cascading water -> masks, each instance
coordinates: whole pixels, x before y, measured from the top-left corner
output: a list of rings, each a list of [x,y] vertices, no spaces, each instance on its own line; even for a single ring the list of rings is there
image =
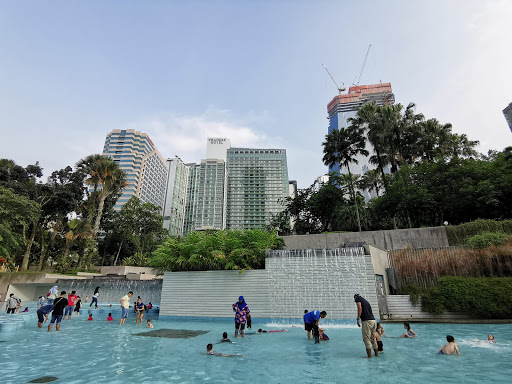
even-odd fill
[[[162,280],[132,280],[106,279],[89,279],[85,280],[81,279],[59,280],[54,284],[58,286],[59,291],[64,290],[68,292],[75,290],[84,303],[85,297],[89,296],[89,304],[95,289],[98,285],[100,288],[100,294],[99,303],[115,303],[119,304],[119,300],[131,290],[134,294],[134,301],[139,295],[144,303],[160,303],[162,284]]]
[[[268,276],[270,309],[273,318],[301,318],[305,309],[312,310],[324,310],[328,312],[328,319],[355,319],[357,312],[353,297],[355,293],[359,293],[373,305],[375,314],[378,315],[378,310],[373,267],[370,255],[365,255],[365,247],[349,247],[351,248],[287,250],[271,251],[266,259],[266,269]]]

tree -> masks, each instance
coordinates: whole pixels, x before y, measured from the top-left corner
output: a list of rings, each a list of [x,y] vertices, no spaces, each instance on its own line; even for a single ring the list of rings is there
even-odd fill
[[[338,163],[340,167],[340,172],[342,166],[346,166],[349,176],[353,176],[350,170],[350,163],[358,163],[356,156],[360,154],[368,156],[369,152],[365,149],[366,143],[364,135],[364,130],[352,124],[350,127],[340,130],[333,130],[330,134],[326,135],[325,140],[322,144],[324,147],[323,154],[324,152],[323,160],[324,164],[332,167]],[[361,225],[355,192],[354,183],[351,181],[349,187],[355,206],[356,219],[358,224],[358,231],[361,231]]]
[[[161,208],[150,203],[143,203],[136,197],[132,197],[122,208],[119,212],[114,213],[112,220],[106,222],[104,226],[107,233],[104,246],[104,251],[108,251],[114,258],[113,265],[117,264],[119,258],[121,260],[131,258],[139,265],[141,259],[148,258],[157,247],[162,244],[168,235],[167,231],[163,227],[163,219],[160,212]],[[136,254],[140,255],[135,258]]]
[[[376,193],[378,198],[379,192],[382,186],[382,180],[381,175],[379,171],[375,169],[376,170],[368,170],[361,178],[359,182],[359,188],[370,191],[374,190]]]

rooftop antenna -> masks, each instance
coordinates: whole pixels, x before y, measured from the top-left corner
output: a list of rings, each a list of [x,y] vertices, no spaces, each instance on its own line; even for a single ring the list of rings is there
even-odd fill
[[[324,68],[325,69],[337,88],[340,95],[341,95],[342,92],[346,90],[346,89],[343,82],[342,81],[342,86],[340,87],[335,80],[327,68],[324,64],[322,64]]]
[[[371,45],[372,44],[370,44],[367,51],[362,67],[360,72],[359,77],[357,80],[357,82],[355,82],[355,78],[353,85],[357,86],[360,82],[361,77],[364,70],[367,59],[370,51]]]

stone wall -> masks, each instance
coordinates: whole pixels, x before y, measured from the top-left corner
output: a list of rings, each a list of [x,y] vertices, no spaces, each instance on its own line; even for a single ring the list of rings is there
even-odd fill
[[[421,311],[421,305],[414,306],[410,301],[410,295],[387,295],[388,317],[389,320],[400,321],[424,321],[426,322],[437,321],[464,320],[472,318],[467,314],[448,312],[441,314],[433,314]]]
[[[427,248],[448,247],[449,245],[445,227],[433,227],[429,228],[420,228],[389,230],[358,232],[330,233],[310,235],[282,236],[287,249],[312,249],[335,248],[341,247],[344,243],[359,242],[364,242],[382,250],[386,250],[412,248]]]

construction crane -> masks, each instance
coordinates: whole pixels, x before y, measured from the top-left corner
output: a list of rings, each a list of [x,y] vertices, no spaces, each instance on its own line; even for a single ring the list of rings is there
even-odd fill
[[[357,82],[355,82],[355,78],[353,85],[357,86],[359,83],[361,79],[362,74],[364,70],[367,59],[370,51],[371,45],[372,44],[370,44],[367,51],[362,67],[358,79],[357,77]]]
[[[340,87],[335,80],[327,68],[324,64],[322,64],[324,68],[327,72],[330,77],[334,83],[339,92],[340,96],[342,92],[346,90],[346,89],[343,82],[342,81],[342,86]]]

